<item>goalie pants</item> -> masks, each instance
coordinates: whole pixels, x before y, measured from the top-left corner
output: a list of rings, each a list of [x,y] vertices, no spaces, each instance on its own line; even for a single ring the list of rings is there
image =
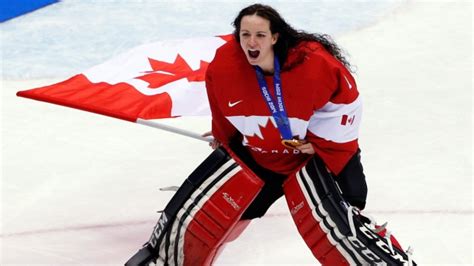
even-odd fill
[[[241,219],[252,219],[262,217],[274,202],[284,195],[283,184],[288,176],[276,173],[262,167],[255,162],[251,157],[250,153],[239,143],[237,144],[231,144],[231,149],[258,177],[264,181],[264,185],[262,189],[255,199],[244,213]],[[360,150],[358,150],[355,155],[351,158],[338,176],[334,176],[342,192],[343,198],[353,206],[357,207],[361,210],[365,208],[367,195],[368,190],[361,162]]]

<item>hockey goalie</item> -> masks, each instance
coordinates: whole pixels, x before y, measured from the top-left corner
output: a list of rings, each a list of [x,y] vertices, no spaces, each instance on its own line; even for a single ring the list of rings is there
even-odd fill
[[[349,63],[338,46],[328,35],[308,33],[294,29],[270,5],[254,4],[240,10],[233,23],[235,33],[218,49],[206,72],[205,82],[212,116],[212,147],[216,149],[187,179],[167,206],[156,226],[150,239],[139,252],[128,261],[126,265],[178,265],[193,266],[210,265],[225,243],[238,236],[251,220],[263,216],[271,205],[284,195],[299,232],[316,259],[323,265],[415,265],[411,258],[411,250],[404,251],[385,225],[380,226],[362,212],[366,204],[367,186],[361,162],[358,134],[362,111],[362,101]]]

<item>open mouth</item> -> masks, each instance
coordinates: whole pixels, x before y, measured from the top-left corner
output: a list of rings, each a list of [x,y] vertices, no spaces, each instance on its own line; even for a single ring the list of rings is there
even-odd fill
[[[255,50],[256,51],[248,50],[248,54],[250,58],[255,59],[259,56],[260,52],[261,51]]]

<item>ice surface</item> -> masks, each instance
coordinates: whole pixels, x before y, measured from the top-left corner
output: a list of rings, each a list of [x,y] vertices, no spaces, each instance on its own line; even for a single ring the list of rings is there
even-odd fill
[[[234,2],[219,9],[208,1],[206,9],[196,7],[196,2],[183,2],[184,6],[155,2],[174,11],[159,18],[143,14],[152,22],[150,28],[135,26],[148,34],[157,22],[181,26],[177,13],[187,14],[181,20],[188,29],[178,31],[158,29],[161,33],[137,40],[130,31],[122,33],[134,39],[125,45],[116,26],[135,25],[130,16],[142,14],[130,6],[129,12],[116,3],[110,6],[114,21],[110,26],[99,11],[80,12],[78,6],[93,5],[83,1],[71,3],[65,1],[67,13],[80,29],[82,21],[95,31],[114,31],[103,40],[114,40],[111,44],[85,42],[90,36],[76,36],[79,31],[61,16],[61,5],[31,15],[2,26],[3,71],[9,79],[18,78],[22,81],[2,80],[2,198],[1,265],[121,265],[146,241],[158,217],[156,211],[162,209],[173,193],[157,191],[159,187],[178,185],[211,152],[206,143],[106,117],[16,97],[16,91],[52,83],[87,67],[87,61],[96,63],[125,47],[162,38],[196,36],[229,32],[228,21],[243,4]],[[472,5],[471,1],[410,1],[397,7],[375,24],[341,30],[326,28],[338,22],[340,13],[333,13],[334,3],[319,12],[332,22],[323,27],[337,33],[337,41],[352,55],[351,60],[358,68],[356,78],[364,100],[364,115],[360,140],[369,188],[368,211],[380,221],[388,221],[390,228],[405,247],[412,245],[415,249],[415,258],[419,265],[473,265],[472,212]],[[215,265],[318,265],[294,227],[284,201],[280,200],[270,210],[267,216],[253,222],[240,238],[228,245]],[[288,8],[283,12],[295,26],[319,25],[320,17],[307,14],[315,2],[303,2],[299,11]],[[166,122],[202,133],[209,129],[209,118],[176,119]],[[48,41],[34,24],[35,19],[45,25],[61,25],[71,31],[71,35],[56,33],[49,46],[41,44]],[[30,48],[17,45],[19,55],[9,55],[19,38],[34,40],[35,45],[22,42]],[[197,22],[188,16],[200,16],[213,12],[215,18]],[[19,62],[24,52],[37,60]],[[50,62],[42,60],[40,53],[53,57]],[[356,20],[360,13],[350,12],[351,16]],[[274,5],[289,5],[288,2],[278,2]],[[369,6],[375,2],[357,2]],[[57,48],[61,56],[53,56]],[[226,21],[219,25],[215,20]],[[35,79],[52,77],[56,79]]]
[[[175,38],[196,37],[205,37],[229,33],[233,30],[231,23],[239,10],[253,1],[140,1],[109,0],[101,1],[87,1],[70,0],[59,3],[0,25],[2,33],[4,67],[3,72],[4,78],[12,79],[56,77],[63,77],[75,74],[138,45],[155,41]],[[357,1],[318,1],[306,2],[292,1],[266,1],[280,11],[284,17],[296,27],[312,32],[321,32],[333,34],[339,34],[371,24],[407,0]]]

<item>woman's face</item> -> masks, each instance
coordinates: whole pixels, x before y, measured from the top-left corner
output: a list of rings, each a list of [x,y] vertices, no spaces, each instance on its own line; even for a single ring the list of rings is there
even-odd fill
[[[274,55],[273,46],[276,42],[279,34],[272,34],[270,30],[270,21],[256,15],[247,15],[242,18],[241,22],[239,35],[240,37],[240,45],[246,56],[248,61],[252,65],[257,65],[266,71],[273,71],[273,65]]]

